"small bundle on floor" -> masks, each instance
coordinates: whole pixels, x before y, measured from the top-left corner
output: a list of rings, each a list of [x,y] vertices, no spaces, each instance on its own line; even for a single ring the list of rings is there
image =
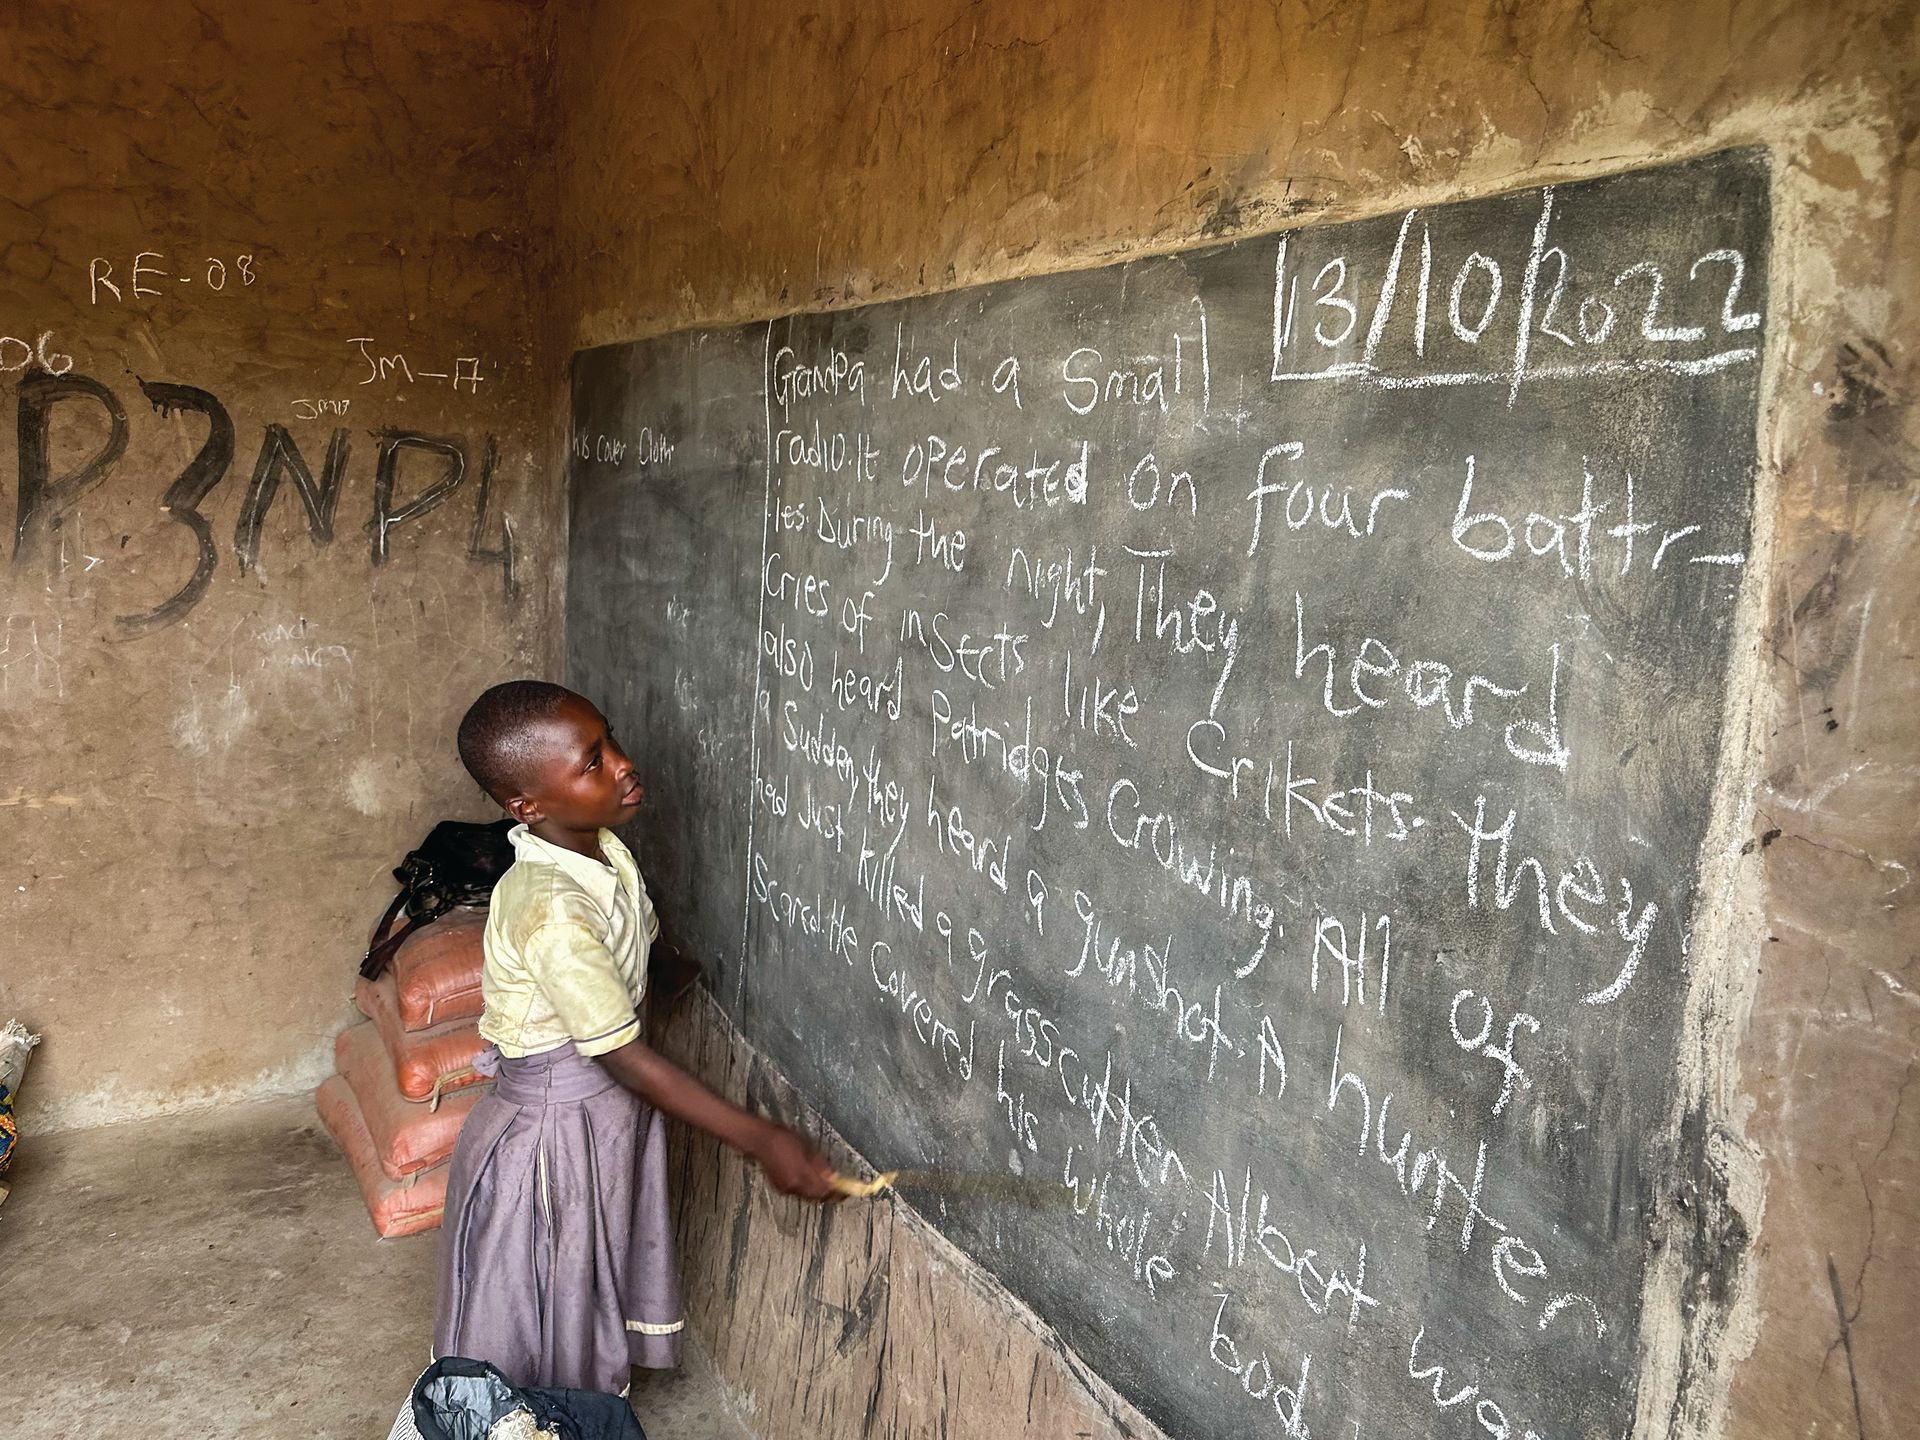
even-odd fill
[[[448,1162],[461,1127],[489,1082],[472,1067],[484,1045],[475,1024],[482,1008],[480,983],[486,910],[459,907],[405,938],[384,974],[356,982],[356,1006],[365,1018],[336,1037],[336,1073],[320,1086],[315,1099],[320,1118],[349,1159],[378,1234],[390,1238],[438,1228],[445,1200]]]
[[[0,1029],[0,1202],[4,1202],[11,1190],[4,1177],[12,1161],[18,1133],[13,1111],[31,1051],[40,1042],[41,1036],[29,1032],[18,1020],[10,1019]]]
[[[392,1427],[387,1440],[543,1440],[648,1440],[624,1396],[574,1389],[515,1386],[493,1365],[460,1357],[441,1357],[420,1377]]]

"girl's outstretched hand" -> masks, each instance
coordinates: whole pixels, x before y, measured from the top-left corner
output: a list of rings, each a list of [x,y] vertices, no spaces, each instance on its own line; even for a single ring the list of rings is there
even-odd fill
[[[832,1203],[844,1197],[833,1187],[834,1169],[807,1141],[792,1131],[769,1123],[763,1137],[750,1152],[774,1188],[783,1193],[812,1201]]]

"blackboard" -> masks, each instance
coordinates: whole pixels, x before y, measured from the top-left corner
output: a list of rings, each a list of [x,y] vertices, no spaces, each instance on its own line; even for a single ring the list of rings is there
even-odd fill
[[[1634,1416],[1652,1213],[1703,1140],[1674,1117],[1695,888],[1720,757],[1735,618],[1747,571],[1768,259],[1768,175],[1757,153],[1733,152],[1660,168],[859,309],[581,352],[574,369],[569,669],[640,755],[655,804],[635,838],[662,908],[736,1020],[874,1164],[1024,1176],[1027,1193],[908,1197],[1170,1434],[1619,1436]]]

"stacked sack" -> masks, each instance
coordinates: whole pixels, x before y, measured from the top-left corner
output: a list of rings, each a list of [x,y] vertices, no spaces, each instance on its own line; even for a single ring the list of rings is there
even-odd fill
[[[485,909],[457,908],[408,937],[378,979],[356,981],[356,1006],[365,1018],[336,1037],[336,1074],[321,1085],[315,1098],[320,1119],[347,1156],[378,1234],[388,1239],[438,1228],[444,1208],[449,1158],[462,1125],[489,1083],[473,1070],[473,1061],[484,1045],[475,1025],[482,1008],[481,975]]]

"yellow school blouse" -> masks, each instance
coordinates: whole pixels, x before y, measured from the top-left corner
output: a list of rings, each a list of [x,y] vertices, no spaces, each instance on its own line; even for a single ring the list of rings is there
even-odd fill
[[[601,830],[598,843],[610,864],[544,842],[521,824],[508,833],[517,858],[493,891],[484,938],[482,1035],[510,1059],[541,1053],[572,1040],[582,1055],[599,1056],[637,1038],[641,1032],[637,1011],[646,989],[648,953],[660,926],[631,853],[611,831]]]

